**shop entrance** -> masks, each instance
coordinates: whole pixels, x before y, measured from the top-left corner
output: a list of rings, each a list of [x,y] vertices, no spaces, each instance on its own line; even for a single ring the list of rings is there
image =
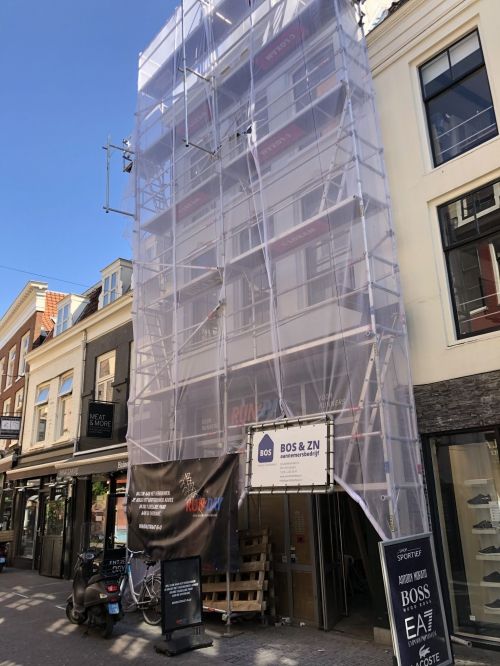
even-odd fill
[[[247,502],[248,528],[253,529],[269,528],[273,555],[274,586],[277,616],[298,624],[302,622],[327,630],[336,629],[371,639],[375,618],[373,598],[380,593],[383,597],[382,579],[378,569],[377,538],[360,508],[344,491],[322,494],[251,494]],[[373,567],[368,565],[373,560]]]
[[[65,498],[60,497],[52,500],[47,498],[44,503],[44,512],[40,535],[40,550],[39,573],[46,576],[60,577],[62,564],[64,544],[64,532],[66,517],[66,506],[67,502]]]

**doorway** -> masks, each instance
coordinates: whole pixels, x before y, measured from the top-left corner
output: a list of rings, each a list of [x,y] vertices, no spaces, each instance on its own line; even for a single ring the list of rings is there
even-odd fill
[[[40,533],[40,550],[39,573],[44,576],[61,577],[64,543],[64,536],[66,517],[66,499],[62,497],[57,497],[54,499],[45,499],[44,506],[43,516]]]

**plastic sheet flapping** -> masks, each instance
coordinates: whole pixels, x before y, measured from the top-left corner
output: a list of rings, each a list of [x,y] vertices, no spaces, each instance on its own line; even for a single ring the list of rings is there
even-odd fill
[[[245,450],[245,423],[329,412],[335,419],[335,479],[360,504],[383,539],[425,531],[427,521],[407,349],[407,339],[382,153],[378,135],[372,87],[365,45],[349,0],[219,0],[186,0],[140,58],[136,136],[136,221],[134,244],[136,378],[129,405],[129,450],[131,464],[210,456]]]

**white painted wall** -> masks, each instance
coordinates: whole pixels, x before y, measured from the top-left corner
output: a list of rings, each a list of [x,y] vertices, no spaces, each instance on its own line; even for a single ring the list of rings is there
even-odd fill
[[[433,167],[417,67],[476,27],[479,31],[497,118],[500,125],[500,52],[498,0],[410,0],[372,32],[367,37],[374,79],[395,222],[404,299],[408,320],[413,378],[415,385],[500,369],[500,332],[485,334],[457,341],[436,207],[500,176],[500,137],[495,138],[437,168]]]

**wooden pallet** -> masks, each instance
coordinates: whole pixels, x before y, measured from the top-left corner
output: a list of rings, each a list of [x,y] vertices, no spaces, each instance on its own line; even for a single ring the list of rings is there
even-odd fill
[[[268,608],[268,599],[273,596],[271,547],[268,530],[239,532],[239,549],[241,561],[239,571],[230,575],[229,587],[230,597],[230,613],[257,612],[263,614]],[[226,573],[204,575],[202,582],[203,605],[206,610],[228,612],[227,586]]]

